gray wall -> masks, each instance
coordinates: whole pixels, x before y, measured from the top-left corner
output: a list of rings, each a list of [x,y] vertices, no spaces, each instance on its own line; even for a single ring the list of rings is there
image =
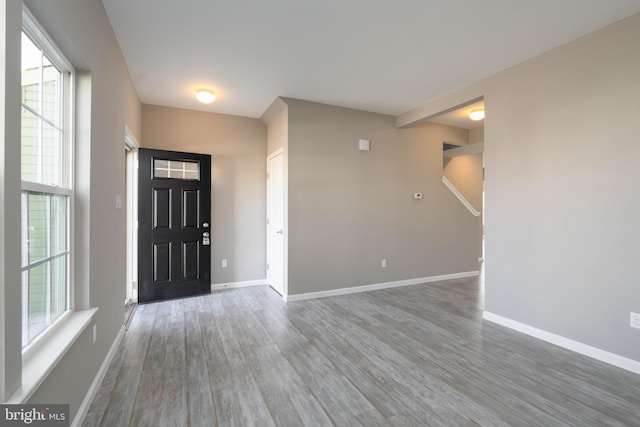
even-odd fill
[[[99,307],[95,320],[98,332],[97,344],[92,344],[90,328],[83,333],[33,396],[30,402],[70,403],[72,416],[76,412],[108,351],[123,323],[124,309],[125,258],[112,256],[125,251],[125,212],[115,206],[116,194],[124,195],[125,189],[124,146],[124,128],[126,124],[136,137],[140,138],[140,104],[100,0],[63,0],[48,2],[26,0],[25,2],[56,41],[80,73],[83,81],[80,88],[77,130],[78,140],[76,218],[77,285],[76,304],[77,308]],[[20,43],[19,38],[13,42]]]
[[[473,207],[481,215],[477,219],[477,250],[478,258],[483,258],[483,237],[484,231],[482,226],[483,204],[483,153],[478,153],[448,158],[444,157],[443,166],[443,174],[463,196]],[[474,137],[478,137],[479,132],[474,132]],[[472,134],[470,130],[469,135],[471,140]]]
[[[638,245],[640,238],[638,184],[640,180],[640,148],[637,125],[640,114],[640,14],[510,69],[496,77],[488,104],[486,130],[486,185],[487,269],[486,310],[640,361],[640,331],[629,328],[629,311],[640,312]]]
[[[442,183],[442,141],[458,138],[460,130],[429,124],[406,130],[396,129],[394,117],[284,98],[289,108],[288,163],[288,229],[289,259],[288,294],[295,294],[477,270],[477,221]],[[358,139],[370,139],[371,152],[359,152]],[[424,200],[414,200],[413,192],[424,192]],[[387,258],[387,268],[381,268],[381,258]]]
[[[468,144],[472,144],[485,142],[484,141],[484,126],[479,126],[468,131]]]
[[[282,99],[277,98],[262,116],[261,119],[267,126],[267,154],[269,155],[280,149],[286,150],[288,145],[288,108]]]
[[[640,49],[640,14],[637,14],[398,117],[397,124],[405,126],[468,100],[484,96],[487,114],[485,121],[486,261],[486,311],[635,360],[640,362],[640,331],[629,327],[629,311],[640,312],[638,245],[640,239],[638,183],[640,179],[640,148],[637,123],[640,116]]]
[[[235,116],[148,105],[142,105],[142,147],[212,154],[212,283],[216,284],[254,280],[264,280],[266,273],[266,231],[265,226],[266,210],[266,182],[267,128],[260,120]],[[228,259],[228,268],[221,268],[221,259]]]

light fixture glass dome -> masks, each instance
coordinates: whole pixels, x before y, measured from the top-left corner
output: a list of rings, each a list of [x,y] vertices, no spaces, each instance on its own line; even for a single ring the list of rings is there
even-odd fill
[[[212,103],[215,99],[215,95],[212,90],[206,89],[198,89],[196,92],[195,96],[198,101],[204,104],[208,104]]]
[[[485,118],[485,112],[483,109],[480,109],[476,110],[472,110],[469,114],[469,118],[472,120],[477,121],[481,120]]]

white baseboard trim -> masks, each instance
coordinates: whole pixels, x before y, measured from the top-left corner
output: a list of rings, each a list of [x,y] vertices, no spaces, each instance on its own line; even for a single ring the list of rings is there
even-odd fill
[[[95,396],[97,391],[101,384],[108,369],[125,334],[125,325],[122,326],[111,346],[110,349],[94,379],[71,425],[73,427],[79,427],[83,423],[88,410]]]
[[[211,284],[211,291],[223,290],[226,289],[239,288],[253,286],[266,285],[267,283],[266,278],[264,279],[245,281],[234,282],[218,284]]]
[[[420,278],[404,280],[352,287],[345,288],[291,295],[286,295],[283,297],[286,302],[292,302],[327,297],[378,290],[405,286],[429,283],[439,281],[470,277],[479,275],[479,271],[470,271],[468,272],[456,273]]]
[[[640,362],[576,341],[527,325],[505,317],[500,316],[490,312],[484,311],[482,317],[486,320],[506,327],[542,340],[575,352],[609,364],[640,375]]]

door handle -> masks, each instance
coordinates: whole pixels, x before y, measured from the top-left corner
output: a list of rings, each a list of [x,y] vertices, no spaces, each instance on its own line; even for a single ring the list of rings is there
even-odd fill
[[[278,234],[283,234],[283,230],[282,229],[275,232]]]

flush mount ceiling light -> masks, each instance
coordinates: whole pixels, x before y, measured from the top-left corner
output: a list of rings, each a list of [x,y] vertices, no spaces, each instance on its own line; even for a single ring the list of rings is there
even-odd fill
[[[215,100],[215,96],[214,92],[208,89],[198,89],[195,94],[196,99],[200,102],[204,104],[209,104],[213,102]]]
[[[482,109],[478,109],[476,110],[472,110],[469,114],[469,118],[474,121],[478,121],[484,119],[485,117],[485,111]]]

